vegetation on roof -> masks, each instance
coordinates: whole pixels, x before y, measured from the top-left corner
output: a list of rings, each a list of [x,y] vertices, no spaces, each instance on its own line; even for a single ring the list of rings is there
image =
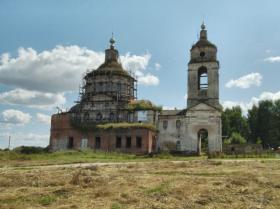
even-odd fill
[[[162,111],[162,106],[157,106],[153,104],[153,103],[148,100],[132,100],[128,105],[128,110],[132,111],[143,110],[147,110]]]
[[[110,123],[99,124],[93,123],[83,123],[72,121],[71,124],[71,126],[78,129],[82,131],[99,130],[105,130],[122,129],[141,128],[148,129],[153,131],[157,131],[157,129],[153,124],[147,123],[130,123],[126,122]]]
[[[104,66],[100,67],[96,70],[93,71],[94,76],[101,75],[116,75],[123,76],[131,78],[133,77],[125,70],[121,67],[117,67],[116,65],[116,67],[109,65],[111,66]]]

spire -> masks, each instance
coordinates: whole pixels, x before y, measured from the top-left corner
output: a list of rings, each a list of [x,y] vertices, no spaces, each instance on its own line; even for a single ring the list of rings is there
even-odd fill
[[[113,49],[114,49],[115,43],[114,35],[112,31],[112,36],[109,42],[110,42],[110,48]]]
[[[201,27],[200,36],[200,40],[207,40],[207,32],[206,27],[204,23],[204,22],[203,20]]]

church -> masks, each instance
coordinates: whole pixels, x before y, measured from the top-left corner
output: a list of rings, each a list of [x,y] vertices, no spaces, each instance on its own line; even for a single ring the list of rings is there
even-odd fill
[[[183,110],[163,110],[159,117],[158,126],[159,134],[158,132],[159,145],[161,150],[179,151],[189,153],[194,153],[199,154],[203,151],[209,153],[222,152],[222,136],[221,117],[222,107],[219,102],[219,62],[217,59],[217,47],[208,40],[206,26],[205,28],[204,22],[201,26],[200,36],[198,41],[194,44],[190,50],[190,60],[188,64],[188,78],[187,107]]]
[[[144,154],[162,151],[178,152],[188,154],[196,154],[200,155],[202,152],[211,153],[222,152],[221,119],[221,114],[222,108],[219,102],[219,62],[217,59],[217,47],[208,40],[206,26],[202,23],[199,40],[194,44],[190,50],[190,60],[188,64],[188,95],[186,108],[182,110],[163,110],[158,106],[147,100],[137,100],[137,79],[123,68],[119,59],[119,55],[118,51],[115,47],[115,40],[111,38],[109,48],[105,50],[105,59],[103,64],[97,69],[92,69],[84,76],[83,85],[80,91],[80,100],[69,111],[53,114],[51,122],[50,147],[52,150],[77,149],[88,149],[108,151],[115,151]]]

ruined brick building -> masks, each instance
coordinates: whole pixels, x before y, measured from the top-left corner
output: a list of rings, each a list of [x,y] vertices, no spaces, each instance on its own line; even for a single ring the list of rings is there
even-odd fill
[[[50,146],[53,150],[57,150],[71,148],[82,149],[86,148],[137,153],[149,153],[164,150],[181,152],[200,155],[201,151],[208,152],[222,152],[221,123],[221,112],[222,108],[219,102],[219,63],[217,59],[217,47],[207,39],[207,32],[204,24],[202,23],[199,40],[192,47],[190,51],[190,60],[188,66],[188,96],[186,109],[180,110],[162,110],[149,101],[136,99],[137,91],[136,84],[137,80],[123,68],[119,60],[119,56],[118,52],[115,48],[115,42],[113,38],[110,41],[110,48],[105,50],[105,62],[97,69],[90,70],[84,77],[84,83],[81,89],[81,97],[77,104],[71,108],[68,112],[59,113],[52,116],[51,127]]]
[[[123,68],[119,59],[119,54],[115,47],[115,40],[111,37],[109,49],[105,49],[105,60],[103,64],[96,69],[90,70],[84,77],[83,85],[81,89],[79,102],[67,112],[62,112],[52,116],[51,127],[50,146],[52,150],[71,149],[84,149],[89,148],[98,150],[130,152],[137,153],[148,153],[156,151],[156,126],[158,115],[158,108],[148,101],[144,100],[136,100],[137,89],[136,88],[136,79]]]

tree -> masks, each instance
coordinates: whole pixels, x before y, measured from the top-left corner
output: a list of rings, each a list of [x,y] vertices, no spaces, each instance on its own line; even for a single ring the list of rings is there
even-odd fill
[[[265,100],[267,101],[260,101],[259,104],[257,118],[257,127],[256,134],[262,139],[264,147],[265,146],[270,147],[271,145],[270,137],[272,129],[272,118],[273,102],[271,101]]]
[[[278,148],[280,145],[280,100],[274,101],[264,100],[266,101],[260,101],[258,105],[254,105],[248,112],[248,116],[247,118],[242,115],[241,108],[237,106],[230,109],[228,108],[223,111],[222,116],[222,132],[223,136],[235,136],[237,135],[232,133],[240,133],[241,137],[244,137],[248,142],[253,143],[261,144],[265,147],[269,147]],[[231,143],[229,139],[224,142]]]
[[[271,127],[269,131],[269,138],[268,142],[272,147],[277,148],[280,146],[280,100],[278,100],[274,102],[272,110],[270,125]]]
[[[254,143],[256,143],[258,138],[261,138],[259,137],[258,126],[258,110],[259,110],[257,106],[255,105],[254,104],[251,110],[248,110],[248,121],[249,137],[249,142]]]
[[[240,133],[243,137],[247,138],[248,136],[248,125],[246,117],[242,115],[242,111],[240,107],[238,106],[234,107],[233,107],[230,109],[228,108],[223,111],[222,116],[222,135],[225,136],[231,136],[233,132],[235,132]]]

